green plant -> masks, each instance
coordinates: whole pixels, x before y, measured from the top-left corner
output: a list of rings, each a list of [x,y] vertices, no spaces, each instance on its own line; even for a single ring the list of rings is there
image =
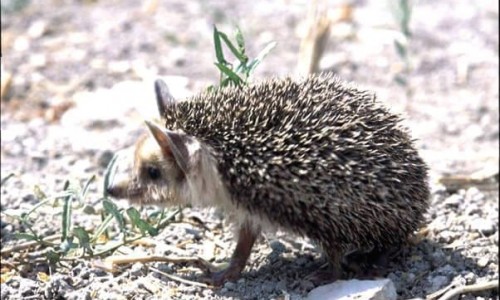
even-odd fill
[[[68,180],[64,184],[63,191],[53,196],[49,197],[36,185],[34,193],[40,201],[28,211],[19,215],[10,215],[26,227],[28,232],[15,233],[14,236],[47,248],[46,257],[50,264],[55,264],[65,260],[72,260],[78,258],[89,258],[105,256],[110,254],[121,246],[131,243],[143,237],[156,235],[171,222],[174,217],[179,213],[179,209],[155,211],[144,220],[135,208],[131,207],[125,210],[118,208],[104,193],[102,199],[103,209],[101,213],[101,222],[93,231],[88,231],[82,227],[73,225],[74,213],[85,213],[88,190],[95,180],[95,176],[91,176],[82,187],[72,184]],[[61,216],[61,225],[57,239],[50,239],[41,235],[35,230],[32,216],[42,207],[49,205],[62,208],[55,214]],[[113,173],[116,156],[109,164],[104,177],[104,184],[107,185]],[[118,231],[113,231],[111,227],[113,219],[118,226]],[[105,240],[104,244],[99,240]],[[62,201],[62,205],[58,202]]]
[[[409,78],[411,70],[411,66],[409,50],[409,46],[412,34],[410,28],[410,24],[412,13],[412,8],[410,0],[389,0],[392,10],[393,15],[397,24],[398,28],[401,33],[401,38],[395,38],[394,43],[395,49],[403,64],[402,70],[395,75],[395,81],[406,89],[407,95],[410,98],[412,93],[409,83]]]
[[[216,60],[215,65],[220,71],[219,87],[225,87],[231,85],[238,86],[249,83],[248,81],[255,69],[276,45],[274,41],[267,44],[253,60],[249,58],[246,53],[245,42],[241,30],[237,27],[235,35],[235,43],[231,41],[225,33],[218,30],[214,24],[214,29],[213,36]],[[229,63],[224,54],[222,44],[226,46],[236,59],[234,64]],[[209,89],[214,89],[212,85]]]

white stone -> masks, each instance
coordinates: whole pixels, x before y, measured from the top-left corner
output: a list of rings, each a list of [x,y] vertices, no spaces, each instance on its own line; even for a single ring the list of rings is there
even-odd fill
[[[339,281],[326,285],[318,287],[309,292],[307,299],[310,300],[348,300],[352,299],[361,300],[367,299],[374,300],[388,300],[397,299],[397,294],[393,282],[389,279],[382,279],[378,280],[359,280]]]

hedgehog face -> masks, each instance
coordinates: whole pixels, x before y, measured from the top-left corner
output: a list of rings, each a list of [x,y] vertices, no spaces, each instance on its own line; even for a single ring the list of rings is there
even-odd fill
[[[166,205],[182,204],[189,202],[188,188],[186,188],[190,175],[197,166],[197,161],[199,146],[186,135],[162,130],[154,124],[146,122],[152,134],[143,136],[136,145],[135,150],[127,150],[119,154],[113,178],[107,189],[108,193],[115,198],[127,198],[131,203]]]
[[[230,203],[229,197],[226,186],[222,183],[217,161],[213,155],[214,150],[194,137],[183,132],[166,130],[150,122],[145,121],[150,133],[139,140],[134,149],[126,150],[119,155],[110,183],[106,189],[109,194],[116,198],[125,198],[134,203],[145,204],[168,205],[197,204],[203,206],[213,206],[222,203]],[[155,91],[159,115],[165,117],[172,106],[176,105],[175,99],[171,96],[165,83],[158,79],[155,83]]]

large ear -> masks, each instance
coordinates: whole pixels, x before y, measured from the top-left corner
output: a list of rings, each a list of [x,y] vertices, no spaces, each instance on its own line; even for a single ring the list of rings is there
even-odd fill
[[[163,155],[173,158],[176,163],[183,172],[183,173],[187,174],[190,164],[190,154],[188,150],[187,145],[189,138],[185,135],[169,131],[163,131],[160,127],[153,123],[148,121],[145,121],[146,124],[157,142],[162,150]]]
[[[167,107],[175,103],[176,101],[172,95],[170,93],[167,85],[163,80],[159,79],[157,79],[154,84],[157,103],[158,108],[160,116],[163,116],[165,112]]]

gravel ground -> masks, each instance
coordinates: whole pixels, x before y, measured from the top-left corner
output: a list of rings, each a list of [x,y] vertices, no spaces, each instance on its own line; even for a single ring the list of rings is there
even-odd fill
[[[75,208],[73,223],[90,230],[100,223],[102,176],[112,153],[132,144],[142,130],[141,119],[126,108],[143,105],[142,100],[151,97],[153,90],[138,81],[152,75],[175,75],[174,96],[199,91],[219,78],[213,63],[212,23],[229,32],[236,20],[244,32],[251,56],[273,39],[279,44],[259,68],[255,77],[283,76],[294,72],[300,41],[299,35],[306,13],[305,1],[168,1],[160,5],[154,14],[145,14],[137,1],[60,1],[32,2],[21,11],[7,13],[3,6],[14,1],[2,1],[2,67],[13,77],[7,95],[2,98],[1,127],[2,132],[1,167],[2,178],[14,173],[1,187],[1,233],[2,251],[21,242],[12,238],[13,233],[26,232],[27,228],[9,215],[24,213],[40,201],[35,185],[49,195],[61,191],[65,180],[70,179],[82,183],[95,173],[98,182],[90,187],[86,205],[95,211]],[[388,277],[394,281],[400,298],[424,297],[452,283],[469,284],[498,280],[498,149],[499,145],[498,62],[498,4],[493,1],[422,1],[415,6],[411,26],[413,34],[409,46],[413,70],[408,78],[413,95],[405,98],[405,88],[394,82],[394,76],[402,64],[392,44],[396,36],[394,21],[383,1],[357,1],[353,9],[353,22],[334,26],[320,67],[338,74],[345,79],[372,90],[395,111],[403,114],[431,171],[432,200],[422,240],[391,265]],[[189,299],[193,297],[208,299],[302,299],[315,285],[303,278],[324,262],[319,251],[307,240],[280,232],[263,236],[254,248],[248,267],[239,281],[214,289],[179,282],[157,272],[152,268],[193,281],[198,281],[201,271],[183,264],[154,263],[126,265],[113,274],[96,267],[98,260],[77,260],[54,267],[39,259],[14,268],[21,258],[35,257],[47,249],[41,247],[2,255],[1,299]],[[229,256],[234,245],[231,229],[216,211],[186,208],[183,212],[183,222],[174,223],[149,242],[155,246],[140,245],[133,248],[134,253],[166,255],[208,256],[221,263]],[[34,228],[44,236],[60,233],[60,208],[42,207],[34,216]],[[476,182],[456,188],[445,187],[438,180],[444,176],[464,176],[491,169],[497,174],[487,186]],[[499,299],[497,289],[464,294],[460,299]],[[203,220],[203,227],[192,220]],[[147,207],[144,214],[155,209]],[[119,201],[121,208],[128,205]]]

